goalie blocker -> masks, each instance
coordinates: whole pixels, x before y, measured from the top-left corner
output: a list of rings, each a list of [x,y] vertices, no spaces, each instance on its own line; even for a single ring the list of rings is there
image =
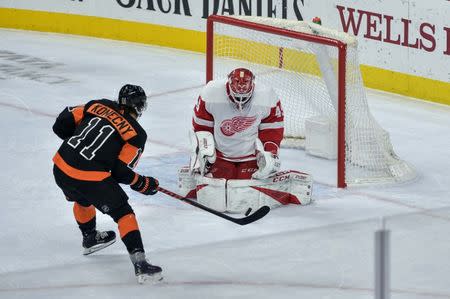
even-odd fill
[[[266,205],[273,208],[283,205],[292,204],[298,204],[305,205],[311,203],[312,183],[312,177],[308,174],[292,170],[288,171],[279,172],[269,178],[254,180],[245,180],[221,179],[202,176],[198,174],[192,174],[188,166],[179,169],[179,183],[180,191],[185,197],[192,198],[197,198],[198,202],[213,209],[221,212],[244,213],[250,209],[255,210],[262,206]]]

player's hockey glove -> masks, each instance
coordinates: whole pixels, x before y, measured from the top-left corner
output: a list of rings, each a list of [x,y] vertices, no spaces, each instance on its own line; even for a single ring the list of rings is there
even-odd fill
[[[252,178],[257,179],[265,179],[275,174],[279,171],[280,167],[280,161],[279,156],[271,152],[265,151],[261,141],[257,139],[255,144],[257,153],[256,154],[258,170],[254,174],[253,172]]]
[[[258,169],[252,176],[252,178],[257,179],[265,179],[275,174],[279,171],[280,167],[280,161],[278,156],[272,153],[268,152],[261,152],[257,154],[257,161]]]
[[[153,195],[157,193],[157,188],[159,184],[158,180],[152,177],[143,176],[139,175],[137,181],[133,184],[130,185],[131,189],[135,191],[139,192],[145,195]]]
[[[192,147],[191,152],[190,169],[192,173],[198,172],[203,175],[209,172],[209,169],[213,163],[214,164],[216,160],[216,156],[215,143],[213,134],[207,131],[200,131],[196,132],[190,131],[191,147]]]

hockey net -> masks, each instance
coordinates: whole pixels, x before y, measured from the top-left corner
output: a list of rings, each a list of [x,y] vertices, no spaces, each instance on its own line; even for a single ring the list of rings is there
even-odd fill
[[[318,117],[336,123],[337,133],[337,187],[344,187],[351,185],[408,181],[415,177],[415,171],[409,164],[399,158],[394,152],[387,132],[383,130],[370,113],[360,72],[357,54],[357,42],[355,37],[308,22],[257,17],[235,16],[214,16],[209,16],[207,30],[207,80],[223,78],[235,67],[247,67],[256,74],[256,81],[272,86],[281,99],[285,115],[285,137],[282,145],[290,147],[303,147],[305,139],[305,124],[307,119]]]

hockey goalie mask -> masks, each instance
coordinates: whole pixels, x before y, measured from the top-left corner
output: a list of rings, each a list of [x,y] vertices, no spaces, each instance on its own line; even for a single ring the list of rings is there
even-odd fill
[[[230,98],[238,107],[241,110],[246,103],[250,101],[254,90],[254,77],[253,73],[249,70],[244,68],[237,68],[231,72],[228,76],[227,89],[228,94]]]
[[[135,85],[127,84],[122,87],[120,91],[118,100],[119,104],[125,107],[130,111],[136,114],[138,119],[142,115],[143,111],[145,111],[147,107],[147,97],[142,87]]]

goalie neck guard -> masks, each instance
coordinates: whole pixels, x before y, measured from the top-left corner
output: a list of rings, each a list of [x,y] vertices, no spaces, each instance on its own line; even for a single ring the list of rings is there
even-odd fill
[[[250,101],[254,90],[255,85],[254,81],[255,77],[253,73],[249,70],[244,68],[238,68],[229,73],[227,82],[226,87],[228,95],[231,101],[236,104],[239,109],[242,110],[243,106]]]

